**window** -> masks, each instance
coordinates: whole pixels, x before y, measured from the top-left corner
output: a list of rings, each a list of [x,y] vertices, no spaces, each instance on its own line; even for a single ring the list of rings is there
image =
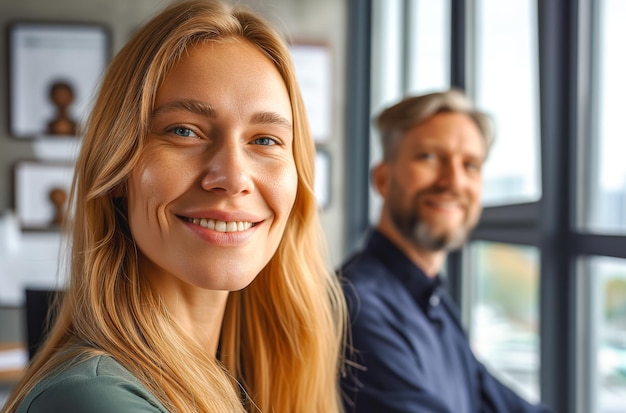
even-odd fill
[[[469,288],[471,310],[470,337],[472,347],[476,355],[493,374],[528,400],[539,401],[539,356],[538,303],[539,259],[538,249],[531,247],[499,243],[476,241],[470,244],[470,268],[468,277],[472,282]]]
[[[521,245],[523,239],[515,225],[520,226],[520,217],[525,217],[524,226],[533,227],[537,208],[525,207],[503,212],[495,222],[490,207],[536,202],[541,200],[539,134],[539,112],[537,9],[535,3],[527,0],[502,1],[494,0],[475,0],[468,12],[468,39],[475,39],[468,46],[470,53],[466,60],[473,70],[467,70],[467,91],[474,95],[477,106],[492,115],[496,136],[494,145],[483,170],[483,203],[486,207],[481,224],[469,249],[469,266],[462,269],[463,300],[472,346],[477,356],[493,374],[523,397],[532,402],[540,401],[540,358],[539,309],[540,255],[538,247]],[[507,238],[505,242],[495,240]]]
[[[449,59],[450,53],[449,0],[409,0],[407,15],[409,19],[407,26],[408,55],[405,59],[408,63],[406,89],[409,94],[418,94],[450,88],[450,80]]]
[[[593,231],[608,233],[626,233],[626,163],[624,159],[626,152],[626,141],[623,124],[626,90],[626,56],[624,52],[623,41],[626,37],[626,26],[624,22],[626,15],[626,2],[622,0],[605,0],[598,3],[597,45],[596,70],[593,78],[594,92],[597,97],[597,105],[594,111],[596,115],[593,134],[598,137],[589,142],[591,147],[588,152],[590,169],[591,190],[588,198],[591,202],[588,226]]]
[[[533,2],[526,0],[505,1],[497,0],[477,0],[475,20],[475,78],[468,81],[474,90],[477,106],[492,115],[496,129],[496,140],[484,169],[484,182],[483,201],[485,205],[506,204],[539,200],[541,193],[539,182],[540,172],[539,161],[537,49],[537,38],[536,9]]]
[[[626,259],[621,259],[605,257],[594,257],[587,260],[587,273],[585,277],[589,306],[587,310],[591,316],[589,325],[585,326],[585,331],[589,331],[586,358],[589,369],[587,376],[587,383],[582,385],[591,390],[588,402],[589,406],[588,410],[600,413],[610,413],[623,410],[626,397]]]
[[[588,133],[583,135],[582,147],[583,171],[578,178],[584,184],[580,204],[582,220],[579,224],[583,239],[590,238],[589,258],[581,259],[580,294],[586,304],[580,317],[582,321],[583,341],[578,350],[579,356],[585,368],[579,374],[579,387],[585,390],[578,404],[585,406],[579,411],[592,411],[600,413],[610,413],[623,410],[626,390],[626,253],[624,245],[626,230],[626,163],[623,158],[626,151],[622,122],[624,104],[623,97],[626,92],[626,61],[620,41],[626,37],[626,26],[622,23],[626,17],[626,3],[622,0],[601,0],[593,3],[590,9],[590,42],[593,46],[590,70],[590,91],[591,99]]]

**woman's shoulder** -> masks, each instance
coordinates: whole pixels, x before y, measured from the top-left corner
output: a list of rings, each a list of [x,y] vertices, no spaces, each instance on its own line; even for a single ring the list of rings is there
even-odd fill
[[[68,413],[89,411],[90,413],[119,412],[168,412],[161,403],[126,369],[111,357],[102,355],[93,357],[80,362],[49,376],[36,385],[18,409],[17,413],[69,412]]]

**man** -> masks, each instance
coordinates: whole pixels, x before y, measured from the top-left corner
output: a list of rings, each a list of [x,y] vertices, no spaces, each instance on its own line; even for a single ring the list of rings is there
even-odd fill
[[[480,218],[482,182],[481,170],[493,138],[489,117],[473,108],[472,104],[459,90],[407,98],[382,112],[376,120],[383,146],[383,161],[372,169],[372,183],[384,200],[378,227],[371,231],[363,249],[345,263],[341,271],[345,281],[344,289],[350,310],[352,348],[347,357],[357,364],[341,381],[346,396],[346,411],[360,413],[418,413],[530,412],[547,411],[544,406],[532,406],[498,381],[474,357],[459,320],[457,308],[445,292],[439,275],[448,251],[461,247]]]

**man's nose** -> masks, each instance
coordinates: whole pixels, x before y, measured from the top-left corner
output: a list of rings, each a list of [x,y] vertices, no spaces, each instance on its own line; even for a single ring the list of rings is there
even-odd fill
[[[450,189],[457,189],[463,186],[467,179],[466,172],[462,163],[462,162],[454,160],[448,160],[441,165],[438,178],[438,185],[445,188]]]

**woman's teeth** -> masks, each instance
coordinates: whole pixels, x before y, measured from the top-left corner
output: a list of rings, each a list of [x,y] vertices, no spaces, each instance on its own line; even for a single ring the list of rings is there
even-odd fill
[[[218,232],[233,232],[244,231],[252,227],[254,225],[250,222],[236,221],[231,221],[229,222],[212,219],[201,218],[185,218],[185,220],[192,223],[208,229],[214,230]]]

